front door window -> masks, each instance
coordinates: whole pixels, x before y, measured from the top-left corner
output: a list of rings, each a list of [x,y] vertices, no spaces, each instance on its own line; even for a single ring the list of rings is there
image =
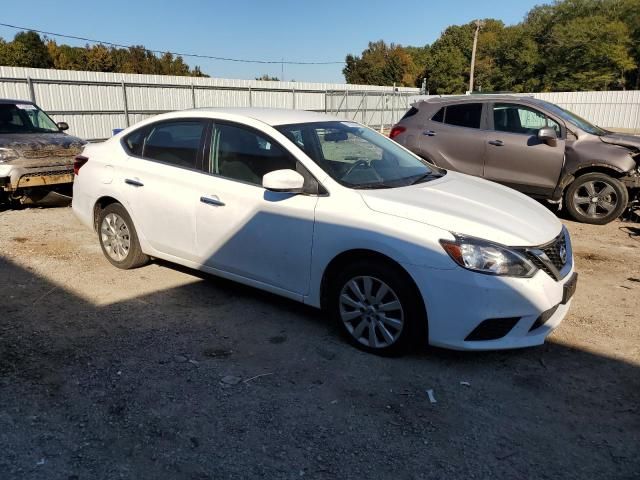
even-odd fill
[[[541,128],[549,127],[554,129],[560,138],[561,130],[559,124],[541,112],[527,106],[507,103],[498,103],[493,106],[493,111],[494,129],[497,131],[529,135],[536,135]]]

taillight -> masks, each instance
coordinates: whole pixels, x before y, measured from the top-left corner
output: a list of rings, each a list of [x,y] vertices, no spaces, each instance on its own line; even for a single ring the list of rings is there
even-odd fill
[[[86,164],[89,159],[90,158],[80,155],[79,155],[74,158],[74,163],[73,168],[75,177],[76,176],[78,176],[81,167]]]
[[[406,131],[406,127],[398,125],[396,125],[392,127],[392,128],[389,135],[389,138],[393,139],[399,135],[400,134]]]

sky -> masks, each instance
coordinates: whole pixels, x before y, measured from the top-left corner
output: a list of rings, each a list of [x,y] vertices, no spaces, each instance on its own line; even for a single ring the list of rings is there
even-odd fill
[[[411,0],[396,1],[367,0],[271,0],[267,1],[249,0],[138,0],[64,1],[38,0],[21,1],[1,0],[0,22],[24,27],[129,45],[143,45],[149,49],[245,59],[274,61],[343,62],[347,54],[361,54],[369,42],[381,39],[389,43],[419,46],[432,43],[448,25],[466,23],[477,18],[497,18],[508,24],[521,22],[529,9],[545,0],[452,0],[445,1]],[[198,59],[184,57],[190,66],[199,65],[205,73],[215,77],[251,79],[266,74],[286,80],[343,83],[342,64],[322,65],[284,65],[284,72],[281,64],[255,64]],[[16,30],[0,26],[0,37],[10,41]],[[60,43],[80,46],[87,42],[51,37]]]

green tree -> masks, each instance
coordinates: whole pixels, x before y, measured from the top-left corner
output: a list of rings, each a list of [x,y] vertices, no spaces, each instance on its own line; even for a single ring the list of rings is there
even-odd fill
[[[427,65],[423,75],[427,80],[427,88],[431,94],[455,94],[464,93],[468,86],[468,74],[469,64],[467,59],[460,49],[450,45],[445,45],[431,50]]]
[[[90,71],[103,72],[113,72],[115,65],[111,50],[103,45],[99,44],[91,47],[85,47],[86,53],[86,69]]]
[[[0,37],[0,65],[10,65],[9,58],[9,48],[8,44],[5,40]]]
[[[497,44],[492,53],[495,63],[495,67],[492,73],[491,84],[496,91],[531,92],[538,90],[542,82],[539,69],[541,60],[537,42],[530,36],[522,25],[517,25],[504,28],[497,40]]]
[[[56,69],[73,70],[87,70],[87,52],[85,48],[79,47],[73,47],[66,45],[59,45],[54,41],[49,41],[47,44],[47,50],[52,61],[52,67]]]
[[[394,44],[387,45],[383,40],[375,42],[370,42],[367,48],[362,52],[361,56],[347,55],[346,62],[343,72],[348,83],[379,85],[388,85],[411,86],[415,84],[416,72],[417,70],[411,55],[406,52],[402,46]]]
[[[543,86],[545,90],[594,90],[625,87],[627,72],[634,68],[635,64],[629,52],[631,42],[628,28],[622,21],[610,20],[600,14],[572,19],[565,23],[558,23],[551,29],[547,51],[547,66]]]
[[[16,34],[13,41],[9,44],[7,44],[6,55],[7,64],[12,66],[40,68],[48,68],[54,65],[49,53],[47,47],[37,32],[29,31],[27,32],[20,32]]]
[[[269,74],[264,74],[259,77],[256,77],[255,80],[266,81],[280,81],[278,77],[267,75]]]

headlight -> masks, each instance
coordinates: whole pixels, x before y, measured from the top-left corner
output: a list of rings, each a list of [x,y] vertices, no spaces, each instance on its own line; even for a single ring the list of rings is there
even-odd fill
[[[15,150],[7,148],[0,148],[0,163],[20,158],[20,156]]]
[[[485,274],[506,276],[525,277],[530,277],[537,271],[537,267],[520,252],[501,245],[470,237],[456,236],[456,241],[442,240],[440,242],[444,249],[455,262],[466,269]]]

